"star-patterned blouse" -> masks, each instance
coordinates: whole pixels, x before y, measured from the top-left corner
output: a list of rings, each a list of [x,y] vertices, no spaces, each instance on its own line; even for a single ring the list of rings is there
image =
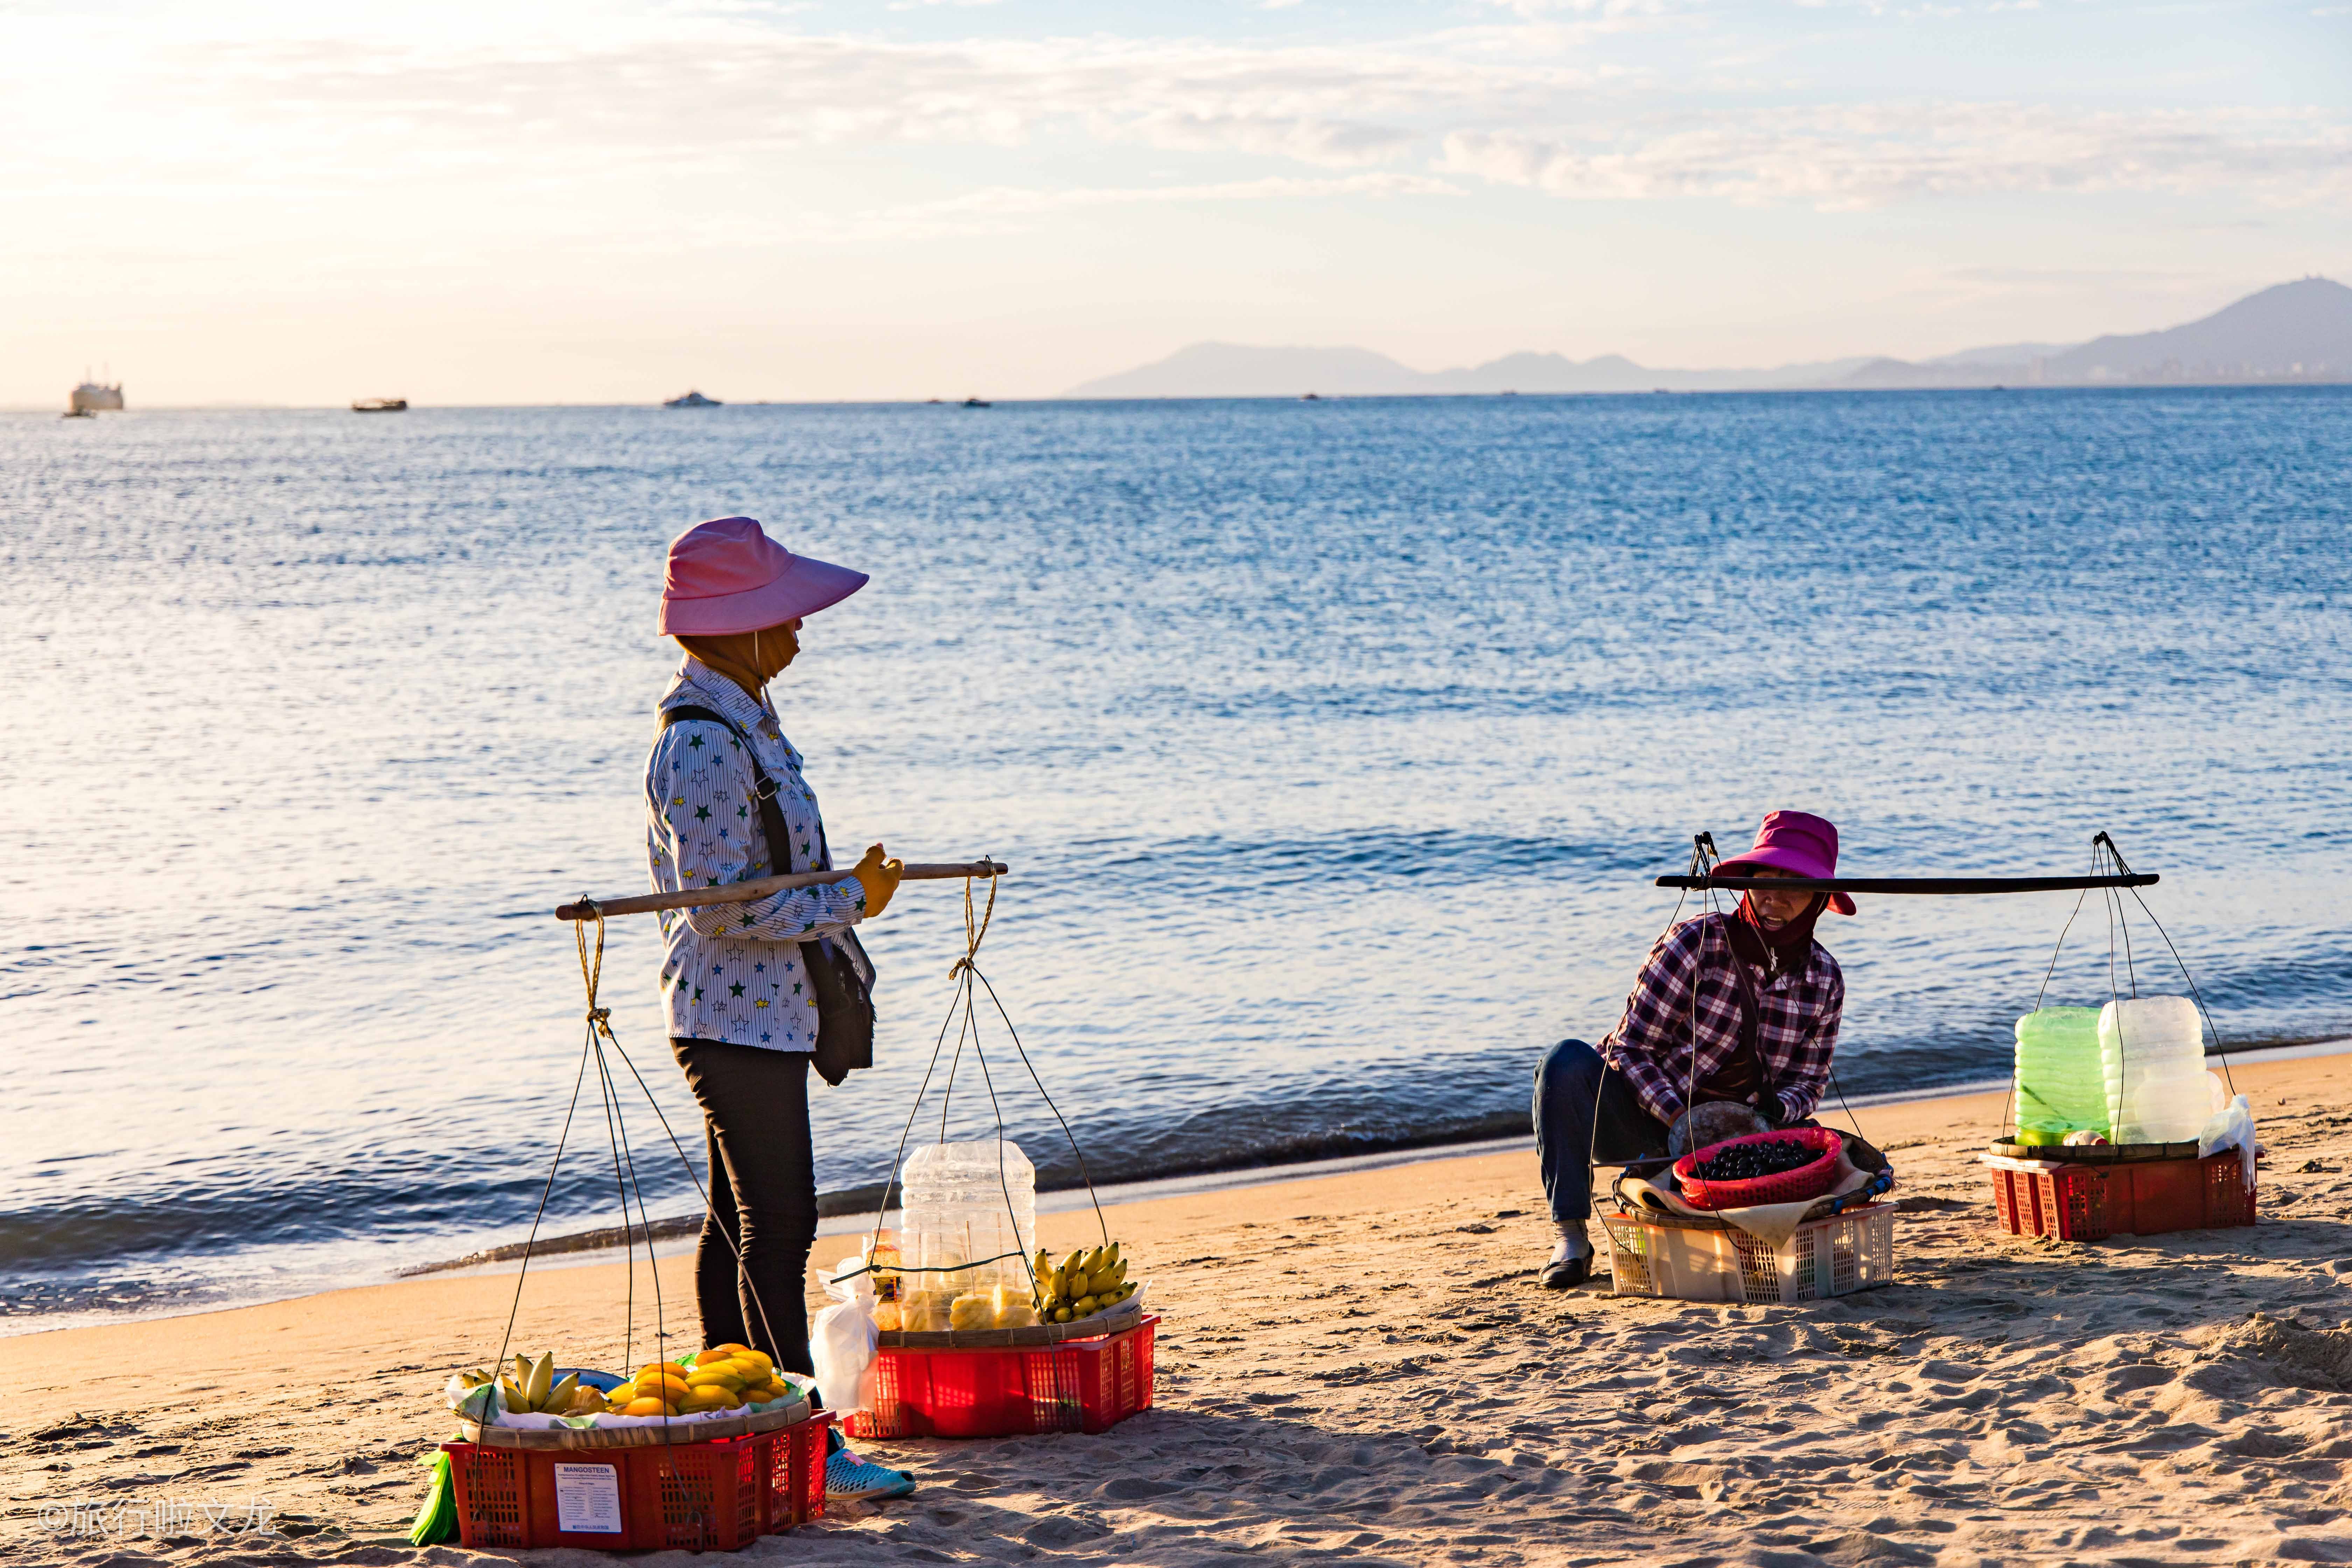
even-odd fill
[[[753,795],[753,774],[739,741],[724,725],[687,720],[661,731],[646,763],[647,847],[653,886],[657,892],[728,884],[793,869],[831,869],[816,799],[802,776],[800,755],[785,738],[772,709],[688,656],[658,707],[700,706],[722,714],[751,738],[793,840],[788,856],[777,857],[765,840]],[[667,946],[661,973],[670,1036],[793,1051],[813,1050],[818,1020],[798,943],[836,934],[862,920],[865,896],[853,877],[840,882],[787,890],[755,902],[662,911],[660,918]]]

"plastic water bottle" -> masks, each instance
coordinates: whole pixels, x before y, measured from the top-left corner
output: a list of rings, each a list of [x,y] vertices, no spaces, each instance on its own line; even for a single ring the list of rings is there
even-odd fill
[[[2022,1142],[2058,1143],[2068,1132],[2090,1131],[2107,1136],[2111,1123],[2100,1043],[2098,1010],[2087,1007],[2060,1006],[2039,1009],[2016,1020],[2015,1092],[2017,1127]]]
[[[2106,1100],[2117,1144],[2179,1142],[2196,1139],[2210,1115],[2210,1095],[2199,1011],[2189,997],[2155,996],[2109,1002],[2099,1013],[2098,1034]]]
[[[1035,1249],[1035,1175],[1032,1163],[1011,1141],[986,1140],[968,1142],[944,1142],[920,1149],[907,1158],[901,1171],[904,1212],[898,1244],[908,1289],[961,1296],[989,1289],[994,1285],[1017,1286],[1020,1300],[1027,1301],[1033,1285],[1025,1261]]]

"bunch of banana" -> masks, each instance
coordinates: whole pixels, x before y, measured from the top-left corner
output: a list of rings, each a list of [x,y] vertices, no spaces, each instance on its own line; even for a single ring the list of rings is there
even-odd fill
[[[1090,1251],[1075,1251],[1057,1267],[1041,1248],[1035,1261],[1039,1321],[1064,1323],[1081,1319],[1129,1299],[1137,1288],[1127,1280],[1127,1263],[1117,1242]]]
[[[633,1416],[677,1415],[743,1406],[789,1397],[793,1390],[777,1376],[772,1360],[764,1352],[730,1342],[700,1352],[691,1365],[677,1362],[650,1363],[607,1396],[611,1410]]]
[[[580,1384],[576,1373],[567,1373],[560,1382],[553,1378],[554,1356],[547,1352],[535,1362],[521,1352],[514,1356],[514,1373],[492,1378],[486,1369],[475,1369],[460,1374],[460,1381],[469,1389],[495,1380],[505,1411],[516,1414],[538,1413],[560,1415],[593,1415],[607,1408],[604,1396],[592,1386]]]

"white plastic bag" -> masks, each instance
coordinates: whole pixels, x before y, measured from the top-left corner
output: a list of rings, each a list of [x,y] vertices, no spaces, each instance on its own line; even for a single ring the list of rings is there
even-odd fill
[[[2243,1184],[2250,1189],[2254,1185],[2257,1144],[2255,1126],[2247,1097],[2242,1093],[2231,1100],[2226,1109],[2218,1110],[2199,1134],[2199,1157],[2203,1159],[2228,1148],[2240,1150]]]
[[[876,1394],[875,1372],[878,1332],[874,1311],[876,1300],[872,1280],[862,1254],[843,1258],[824,1283],[827,1295],[834,1303],[818,1314],[812,1330],[810,1347],[816,1381],[826,1408],[840,1415],[872,1407]]]

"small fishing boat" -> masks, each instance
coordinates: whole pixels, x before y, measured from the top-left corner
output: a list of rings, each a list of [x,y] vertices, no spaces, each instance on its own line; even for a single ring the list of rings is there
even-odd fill
[[[973,396],[968,396],[961,405],[967,408],[987,408],[993,405],[988,401]]]
[[[696,408],[723,406],[722,401],[709,398],[696,390],[689,390],[682,395],[665,401],[662,405],[667,408]]]
[[[376,397],[356,400],[351,405],[352,412],[366,413],[405,412],[409,405],[404,398]]]
[[[1310,391],[1301,395],[1300,401],[1322,401],[1320,395],[1317,393]]]

